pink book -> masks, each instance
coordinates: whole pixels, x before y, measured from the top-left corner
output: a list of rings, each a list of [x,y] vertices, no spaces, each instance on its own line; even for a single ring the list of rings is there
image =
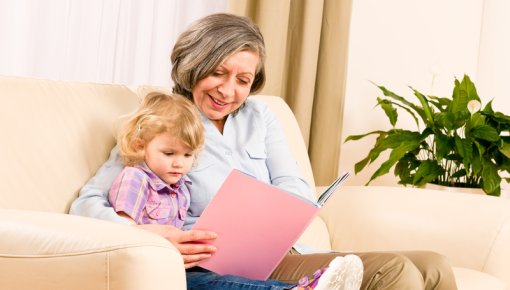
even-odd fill
[[[274,186],[260,181],[237,170],[233,170],[226,179],[210,203],[194,226],[194,229],[209,230],[216,232],[219,237],[211,243],[217,247],[216,253],[210,258],[202,262],[199,266],[223,275],[229,274],[259,280],[266,280],[315,217],[322,206],[340,184],[349,174],[345,173],[332,183],[320,197],[317,202],[310,201],[291,193],[282,190]]]

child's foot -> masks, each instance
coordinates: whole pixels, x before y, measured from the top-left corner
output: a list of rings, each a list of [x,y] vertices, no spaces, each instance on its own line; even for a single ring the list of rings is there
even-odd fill
[[[303,290],[305,289],[324,290],[359,290],[362,282],[363,270],[363,265],[361,260],[358,256],[352,255],[347,255],[344,257],[337,257],[331,261],[327,268],[317,270],[314,274],[312,280],[307,277],[301,278],[297,287],[293,289]]]

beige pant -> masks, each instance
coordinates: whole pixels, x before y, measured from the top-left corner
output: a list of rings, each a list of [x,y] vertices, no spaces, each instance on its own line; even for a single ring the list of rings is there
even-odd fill
[[[360,257],[363,262],[364,267],[363,280],[361,289],[382,289],[415,290],[424,289],[453,290],[457,289],[455,280],[452,269],[445,257],[436,253],[427,251],[410,251],[406,252],[379,252],[353,253]],[[346,255],[348,253],[337,253],[315,254],[303,255],[292,253],[286,256],[272,274],[269,278],[289,283],[296,283],[302,276],[312,276],[313,272],[320,268],[326,267],[333,258]]]

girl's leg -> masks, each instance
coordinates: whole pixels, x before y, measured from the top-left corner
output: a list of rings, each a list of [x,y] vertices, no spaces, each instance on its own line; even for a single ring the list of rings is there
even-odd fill
[[[445,258],[433,252],[408,252],[402,253],[394,252],[369,252],[367,253],[353,253],[360,257],[363,262],[364,269],[363,278],[361,289],[456,289],[454,276]],[[295,283],[300,277],[312,275],[315,269],[325,267],[335,256],[343,256],[347,253],[328,253],[324,254],[315,254],[307,255],[291,254],[287,255],[275,270],[270,278],[289,283]]]
[[[268,290],[278,290],[291,289],[295,286],[280,281],[270,280],[266,281],[256,280],[252,280],[241,277],[229,275],[220,275],[202,268],[197,267],[186,270],[187,289],[194,290]]]

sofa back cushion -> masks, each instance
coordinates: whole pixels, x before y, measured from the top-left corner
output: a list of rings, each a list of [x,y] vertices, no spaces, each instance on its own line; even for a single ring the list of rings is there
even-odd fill
[[[0,171],[1,188],[0,193],[0,208],[26,209],[66,213],[70,204],[77,196],[80,189],[106,159],[115,142],[114,124],[121,115],[131,112],[139,102],[137,95],[122,85],[105,85],[11,77],[0,77],[0,124],[1,128],[0,157],[1,162]]]

